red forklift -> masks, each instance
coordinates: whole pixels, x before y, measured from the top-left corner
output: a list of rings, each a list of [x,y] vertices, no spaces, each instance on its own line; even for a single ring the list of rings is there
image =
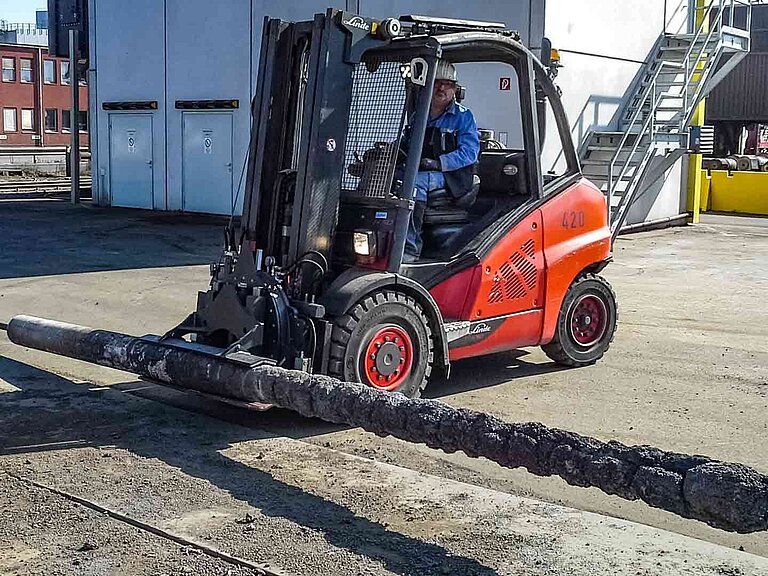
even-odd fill
[[[553,75],[504,24],[413,16],[376,20],[332,8],[310,21],[289,23],[276,19],[265,19],[248,162],[243,214],[238,229],[228,226],[223,254],[211,267],[210,289],[199,294],[196,311],[160,340],[251,365],[268,364],[332,376],[416,398],[436,372],[448,376],[451,361],[530,346],[540,346],[553,361],[568,366],[585,366],[602,358],[615,333],[617,317],[616,298],[609,284],[597,274],[611,261],[611,238],[604,195],[582,175]],[[518,82],[523,145],[513,149],[497,143],[480,151],[473,202],[448,202],[426,208],[422,259],[406,265],[403,255],[437,67],[440,59],[453,63],[495,63],[509,66]],[[557,174],[543,173],[541,159],[544,119],[549,108],[563,145],[564,168]],[[407,152],[400,146],[406,127],[410,133]]]

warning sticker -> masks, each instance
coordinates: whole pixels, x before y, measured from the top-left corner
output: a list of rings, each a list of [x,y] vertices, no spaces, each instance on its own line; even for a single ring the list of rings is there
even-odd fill
[[[213,148],[212,131],[207,130],[203,130],[203,153],[209,155],[213,153],[212,146]]]

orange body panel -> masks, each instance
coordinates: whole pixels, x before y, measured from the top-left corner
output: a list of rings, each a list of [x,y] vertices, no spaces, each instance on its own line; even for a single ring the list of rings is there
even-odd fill
[[[553,338],[562,302],[570,285],[584,269],[610,258],[611,238],[604,195],[585,178],[570,187],[549,199],[517,225],[497,244],[478,266],[465,270],[433,288],[431,292],[446,319],[470,322],[467,334],[450,343],[450,359],[454,360],[523,347],[547,343]]]
[[[515,313],[544,307],[544,258],[542,242],[542,218],[540,210],[535,210],[516,226],[496,245],[482,262],[480,285],[474,300],[469,306],[468,315],[461,319],[473,321],[510,315]]]
[[[550,342],[554,336],[561,305],[567,291],[571,284],[581,272],[590,266],[604,261],[610,257],[611,247],[611,234],[609,226],[605,196],[587,179],[582,180],[541,207],[544,224],[544,255],[547,271],[547,285],[544,312],[544,323],[540,345]]]
[[[444,319],[451,320],[465,319],[469,313],[467,307],[474,302],[480,283],[481,267],[478,265],[458,273],[431,289],[430,293],[438,305]]]

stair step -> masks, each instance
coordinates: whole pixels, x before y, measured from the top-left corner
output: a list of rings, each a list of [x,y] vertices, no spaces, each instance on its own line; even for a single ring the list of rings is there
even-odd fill
[[[591,159],[588,158],[581,161],[582,165],[585,166],[589,165],[594,166],[603,166],[608,168],[611,160]],[[629,162],[617,160],[613,170],[620,169],[623,165],[636,166],[641,163],[638,161],[629,161]]]
[[[617,150],[619,141],[611,145],[603,145],[597,144],[592,146],[588,146],[583,152],[581,159],[599,160],[604,158],[608,158],[612,159]],[[632,142],[630,143],[625,143],[620,152],[620,159],[624,159],[629,153],[636,143]],[[647,141],[640,144],[635,154],[639,154],[651,144]]]
[[[690,44],[683,46],[661,46],[658,51],[665,52],[688,52],[690,49]],[[699,47],[691,52],[692,55],[696,55],[700,52],[707,46],[711,47],[712,51],[716,50],[719,41],[710,41],[709,44],[695,45]]]
[[[648,68],[651,72],[655,74],[658,68],[661,66],[670,72],[661,72],[660,74],[670,73],[674,70],[684,71],[685,67],[683,63],[668,60],[664,59],[655,59]]]
[[[598,172],[591,168],[585,167],[583,170],[583,174],[588,178],[600,181],[606,182],[608,179],[607,170],[604,172]],[[619,179],[618,174],[619,170],[614,176],[613,179],[616,183],[616,181],[628,182],[634,178],[634,171],[630,169],[630,172],[626,173]]]
[[[682,94],[678,94],[666,92],[656,94],[656,98],[662,100],[683,100],[684,96]],[[642,100],[643,106],[650,105],[651,101],[648,97],[643,99],[643,94],[634,96],[630,105],[630,108],[636,108],[638,101]]]
[[[655,108],[656,112],[681,112],[683,111],[683,107],[682,105],[676,106],[666,106],[660,105]]]
[[[588,145],[587,150],[589,152],[615,152],[617,148],[618,142],[616,146],[596,145]]]
[[[657,81],[656,84],[657,88],[668,89],[677,87],[682,88],[687,84],[683,79],[679,81],[667,82],[661,82]],[[645,80],[641,83],[641,87],[644,89],[652,84],[652,80]],[[699,83],[698,81],[691,81],[687,82],[688,87],[694,88],[698,87]]]
[[[700,33],[681,33],[677,34],[669,34],[665,37],[670,40],[676,40],[680,41],[689,42],[689,43],[695,39],[700,42],[707,38]],[[748,34],[748,32],[744,30],[736,29],[728,27],[728,29],[737,33]],[[729,33],[724,30],[723,31],[724,35],[725,34]]]

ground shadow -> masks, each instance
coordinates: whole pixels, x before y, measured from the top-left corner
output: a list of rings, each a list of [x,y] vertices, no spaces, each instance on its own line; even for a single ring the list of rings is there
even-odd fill
[[[434,399],[479,389],[483,389],[508,383],[518,378],[542,375],[568,369],[551,361],[543,364],[526,361],[522,359],[530,353],[519,348],[515,350],[477,357],[470,358],[452,363],[450,377],[437,380],[431,383],[424,392],[424,397]]]
[[[321,532],[330,544],[382,563],[390,572],[405,575],[442,573],[490,576],[498,573],[474,559],[455,555],[438,544],[424,541],[390,530],[380,523],[357,515],[346,507],[278,480],[270,474],[226,457],[219,452],[235,443],[264,438],[263,432],[191,416],[158,403],[142,403],[141,408],[129,407],[110,389],[76,384],[64,378],[0,356],[0,377],[20,391],[0,394],[0,454],[22,454],[84,446],[116,446],[146,458],[155,458],[192,476],[206,480],[268,516],[284,518],[302,526]],[[157,429],[182,430],[171,442],[158,441]]]
[[[283,436],[295,439],[305,439],[352,429],[349,425],[332,424],[316,418],[306,418],[292,411],[276,407],[265,411],[255,411],[217,401],[209,396],[204,396],[190,390],[180,391],[156,384],[150,381],[137,380],[111,386],[117,390],[160,402],[250,428],[254,428],[275,436]],[[514,379],[548,374],[568,369],[553,362],[541,364],[522,360],[529,353],[524,350],[514,350],[481,357],[472,358],[453,363],[450,378],[436,377],[422,394],[422,398],[438,400],[461,393],[508,384],[514,386]]]
[[[223,217],[96,207],[87,203],[75,207],[61,199],[41,198],[28,198],[23,200],[0,200],[0,236],[2,243],[0,254],[0,279],[19,278],[104,271],[206,264],[218,259],[223,243],[223,230],[227,220]]]

